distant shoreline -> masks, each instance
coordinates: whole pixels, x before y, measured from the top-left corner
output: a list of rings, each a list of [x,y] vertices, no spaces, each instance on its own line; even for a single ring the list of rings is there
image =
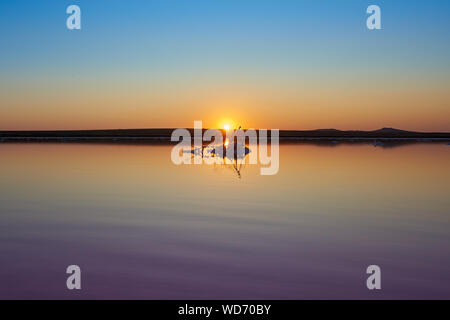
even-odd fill
[[[174,129],[113,129],[109,130],[66,130],[44,131],[0,131],[0,142],[87,142],[148,143],[171,143],[171,135]],[[377,141],[389,143],[426,142],[450,142],[450,132],[418,132],[408,131],[390,128],[383,128],[383,129],[371,131],[359,131],[353,130],[345,131],[333,129],[303,130],[280,130],[279,135],[280,142],[328,142],[332,143],[347,142],[372,142]],[[192,137],[193,135],[193,129],[188,129]],[[225,134],[225,130],[221,131]]]

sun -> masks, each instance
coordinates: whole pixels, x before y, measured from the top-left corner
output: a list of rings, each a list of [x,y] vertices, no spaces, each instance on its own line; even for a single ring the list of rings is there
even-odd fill
[[[224,124],[223,128],[227,131],[230,130],[231,126],[228,124]]]

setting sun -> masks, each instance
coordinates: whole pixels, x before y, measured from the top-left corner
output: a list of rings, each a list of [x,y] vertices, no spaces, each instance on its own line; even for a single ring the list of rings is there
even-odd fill
[[[224,129],[228,131],[229,129],[230,131],[230,125],[229,124],[225,124],[223,127]]]

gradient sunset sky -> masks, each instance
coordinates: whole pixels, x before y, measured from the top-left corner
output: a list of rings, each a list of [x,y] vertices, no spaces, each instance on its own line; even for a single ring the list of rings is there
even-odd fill
[[[386,127],[425,131],[450,131],[450,0],[441,1],[283,0],[126,0],[45,1],[1,0],[0,8],[0,130],[193,127],[193,120],[202,120],[205,127],[218,127],[227,122],[255,128],[304,129],[327,128],[371,130]],[[82,30],[72,32],[66,28],[66,7],[71,4],[80,5],[82,12]],[[371,31],[366,28],[366,8],[371,4],[380,5],[382,14],[382,30]]]

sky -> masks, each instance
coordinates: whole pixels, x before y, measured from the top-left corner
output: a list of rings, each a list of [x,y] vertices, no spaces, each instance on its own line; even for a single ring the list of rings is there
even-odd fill
[[[310,0],[60,0],[1,0],[0,8],[0,130],[23,130],[192,127],[194,120],[202,120],[204,127],[221,127],[226,123],[247,128],[309,129],[326,128],[371,130],[386,127],[423,131],[450,131],[450,1]],[[68,30],[66,26],[66,8],[73,3],[81,7],[81,30]],[[366,26],[366,7],[376,3],[381,9],[381,30],[368,30]]]

